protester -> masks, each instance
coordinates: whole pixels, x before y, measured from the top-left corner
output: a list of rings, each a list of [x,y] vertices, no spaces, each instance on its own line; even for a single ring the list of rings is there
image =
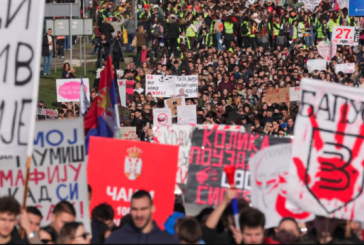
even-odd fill
[[[0,197],[0,244],[26,244],[26,242],[21,239],[17,229],[16,227],[17,221],[17,217],[20,213],[20,205],[13,197],[9,197],[5,196],[4,197]]]
[[[57,244],[90,244],[90,237],[88,233],[86,232],[84,227],[82,223],[76,222],[68,222],[70,223],[65,223],[60,232],[59,237]]]
[[[54,47],[53,46],[54,37],[52,35],[52,29],[48,29],[47,34],[46,33],[43,37],[42,46],[42,55],[44,59],[43,66],[43,76],[50,75],[51,66],[52,62],[52,56]]]

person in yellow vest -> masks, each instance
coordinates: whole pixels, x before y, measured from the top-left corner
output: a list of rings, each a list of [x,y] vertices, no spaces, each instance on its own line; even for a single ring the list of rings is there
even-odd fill
[[[298,37],[298,21],[296,20],[292,22],[291,30],[290,33],[290,37],[293,42],[295,42]]]
[[[317,41],[318,44],[320,42],[326,40],[327,27],[327,22],[325,18],[321,18],[323,19],[317,21],[316,24]]]
[[[341,24],[341,17],[339,16],[335,13],[333,13],[329,22],[329,26],[330,38],[330,42],[332,39],[332,34],[334,26],[340,26]]]
[[[250,39],[251,46],[255,52],[256,48],[257,50],[258,44],[258,35],[259,33],[257,23],[254,21],[251,22]]]
[[[243,21],[240,27],[240,34],[242,37],[242,43],[244,48],[246,48],[250,46],[250,27],[249,18],[248,16],[244,16]]]
[[[229,50],[231,41],[235,41],[234,32],[235,32],[234,28],[235,26],[231,16],[228,16],[227,20],[224,22],[223,27],[223,37],[226,50]]]
[[[269,33],[272,38],[272,47],[276,47],[276,39],[278,36],[280,32],[281,27],[280,22],[280,20],[278,16],[275,16],[273,25],[271,25],[270,21],[268,24]],[[273,37],[274,34],[274,39]]]
[[[189,40],[191,47],[192,50],[194,47],[195,40],[196,38],[196,34],[198,30],[197,29],[195,25],[189,21],[187,23],[186,36]]]

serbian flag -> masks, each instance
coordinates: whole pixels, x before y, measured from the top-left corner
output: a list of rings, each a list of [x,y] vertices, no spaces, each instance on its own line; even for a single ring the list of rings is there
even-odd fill
[[[105,69],[102,71],[100,76],[99,91],[98,95],[93,102],[91,106],[84,119],[84,123],[86,139],[85,140],[86,150],[86,154],[88,154],[89,142],[91,136],[95,136],[113,138],[118,130],[120,125],[118,111],[117,98],[114,78],[113,74],[112,61],[111,57],[109,55],[106,65]]]

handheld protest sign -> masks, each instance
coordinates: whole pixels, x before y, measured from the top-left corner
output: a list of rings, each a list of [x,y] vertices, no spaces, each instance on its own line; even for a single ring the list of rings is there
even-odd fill
[[[330,61],[335,55],[337,51],[337,47],[336,43],[332,42],[321,41],[318,45],[318,52],[326,61]]]

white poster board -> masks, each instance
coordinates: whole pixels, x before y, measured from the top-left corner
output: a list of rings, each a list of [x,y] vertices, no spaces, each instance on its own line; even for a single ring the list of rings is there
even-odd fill
[[[176,92],[175,90],[176,97],[195,98],[199,97],[198,96],[198,76],[196,75],[192,75],[194,76],[177,76],[176,79]]]
[[[334,26],[333,28],[332,37],[332,41],[338,45],[358,46],[359,42],[360,32],[360,28],[356,27],[344,26]]]
[[[271,146],[260,151],[253,157],[249,161],[251,169],[251,201],[253,206],[261,211],[265,214],[266,220],[265,229],[277,227],[282,218],[291,217],[300,222],[305,222],[313,219],[315,215],[299,210],[291,211],[286,208],[287,198],[286,191],[288,174],[291,162],[291,158],[292,144],[281,144],[279,145]]]
[[[326,72],[327,65],[326,60],[322,59],[312,59],[307,61],[307,68],[309,72],[310,73],[311,73],[315,70],[322,71],[320,70],[325,70]]]
[[[171,109],[165,108],[163,109],[153,109],[153,125],[156,126],[168,126],[172,125],[172,114]]]
[[[301,92],[300,87],[291,87],[290,90],[290,101],[299,101],[301,97]]]
[[[36,114],[35,108],[37,107],[38,97],[41,51],[43,34],[42,33],[44,21],[44,7],[45,1],[29,1],[17,0],[10,1],[2,1],[0,8],[0,30],[1,34],[0,43],[0,105],[1,111],[0,136],[0,155],[21,155],[27,153],[27,146],[33,137]]]
[[[196,105],[186,105],[182,106],[177,106],[177,124],[187,125],[188,124],[197,124],[197,114]]]
[[[79,102],[80,98],[81,83],[81,79],[57,79],[56,81],[57,95],[57,102]],[[83,82],[86,90],[87,96],[88,101],[92,101],[90,99],[90,86],[89,79],[87,78],[83,78]]]
[[[32,164],[30,170],[29,189],[27,201],[27,206],[37,206],[40,210],[43,216],[41,226],[49,225],[52,211],[55,205],[61,201],[66,200],[73,204],[77,214],[76,221],[83,222],[87,231],[90,232],[87,178],[86,174],[87,170],[87,165],[85,159],[84,135],[83,118],[62,120],[43,121],[37,122],[34,140],[34,148]],[[25,156],[20,156],[20,161],[13,157],[11,165],[8,158],[4,161],[0,160],[0,195],[13,195],[21,204],[23,197],[26,165],[26,160]]]
[[[335,72],[336,74],[340,72],[343,72],[345,74],[351,74],[355,72],[355,63],[345,63],[343,64],[336,64],[335,67]]]
[[[364,91],[356,88],[311,79],[303,78],[300,85],[302,94],[300,104],[300,109],[295,124],[295,136],[292,153],[292,161],[289,173],[288,186],[288,198],[296,206],[305,211],[324,217],[336,217],[349,220],[364,221],[364,197],[363,193],[364,173],[364,154],[364,125],[362,115],[362,106],[364,95]]]
[[[175,82],[176,76],[172,76],[154,75],[147,75],[146,78],[146,94],[151,93],[153,97],[171,97],[175,96],[175,89],[176,87]]]

